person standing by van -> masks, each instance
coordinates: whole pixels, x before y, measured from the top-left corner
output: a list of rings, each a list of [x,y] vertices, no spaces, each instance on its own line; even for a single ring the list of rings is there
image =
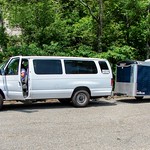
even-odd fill
[[[23,67],[21,70],[21,81],[24,82],[27,74],[25,69]]]
[[[27,95],[28,87],[28,83],[27,85],[28,81],[27,82],[28,78],[27,72],[23,64],[21,66],[21,80],[23,92],[23,95],[26,96]]]

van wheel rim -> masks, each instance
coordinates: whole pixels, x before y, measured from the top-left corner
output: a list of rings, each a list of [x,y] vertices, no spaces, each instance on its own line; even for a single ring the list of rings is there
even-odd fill
[[[81,94],[78,94],[76,99],[78,103],[84,103],[87,99],[86,95],[83,93],[79,93]]]

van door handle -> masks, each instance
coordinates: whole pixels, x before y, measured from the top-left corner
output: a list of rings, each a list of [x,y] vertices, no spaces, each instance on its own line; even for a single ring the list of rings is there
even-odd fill
[[[19,80],[19,86],[21,86],[21,82]]]

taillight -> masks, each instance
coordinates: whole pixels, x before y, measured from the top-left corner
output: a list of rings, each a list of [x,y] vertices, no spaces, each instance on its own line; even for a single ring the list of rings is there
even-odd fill
[[[114,84],[114,81],[112,77],[111,79],[111,84],[112,88]]]

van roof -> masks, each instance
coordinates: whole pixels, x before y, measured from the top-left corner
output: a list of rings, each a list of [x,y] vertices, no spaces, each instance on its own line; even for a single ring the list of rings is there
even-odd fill
[[[63,59],[67,59],[78,60],[82,59],[83,60],[101,60],[106,61],[106,59],[96,58],[80,57],[73,57],[59,56],[14,56],[10,58],[12,58],[20,57],[21,58],[34,59],[47,59],[52,58],[56,59],[54,58]]]

